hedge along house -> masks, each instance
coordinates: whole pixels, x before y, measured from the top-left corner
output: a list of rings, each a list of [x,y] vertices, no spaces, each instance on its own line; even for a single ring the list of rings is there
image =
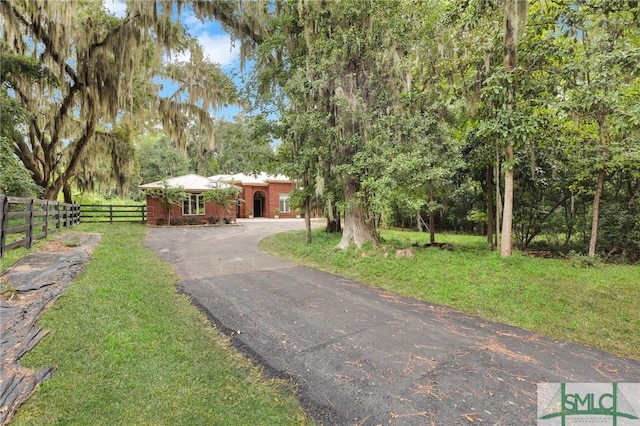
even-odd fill
[[[147,212],[147,223],[154,225],[166,223],[167,219],[167,212],[159,200],[149,193],[148,190],[164,188],[164,181],[172,188],[182,188],[187,194],[182,203],[175,205],[170,208],[171,221],[177,223],[185,221],[203,223],[213,223],[221,218],[236,222],[239,200],[234,207],[227,210],[217,206],[212,202],[205,202],[203,194],[211,189],[228,187],[231,185],[194,174],[186,175],[140,185],[139,188],[147,192],[146,198]]]
[[[239,204],[236,213],[238,217],[244,218],[249,216],[274,218],[276,210],[278,208],[280,218],[292,218],[296,217],[296,213],[291,207],[289,197],[294,188],[295,183],[287,177],[283,175],[270,175],[263,172],[256,175],[240,174],[229,174],[215,175],[208,178],[214,182],[218,182],[240,186],[243,190],[240,196],[245,202]]]

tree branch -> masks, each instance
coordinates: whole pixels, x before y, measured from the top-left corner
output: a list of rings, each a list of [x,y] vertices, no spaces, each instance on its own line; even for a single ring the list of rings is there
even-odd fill
[[[62,59],[60,54],[54,46],[53,42],[42,26],[41,22],[29,22],[14,6],[18,2],[4,2],[5,5],[17,19],[20,22],[26,27],[30,29],[36,38],[45,45],[45,48],[42,55],[47,54],[53,58],[54,62],[63,67],[64,67],[65,71],[74,82],[75,84],[79,84],[80,82],[73,68],[66,62]]]

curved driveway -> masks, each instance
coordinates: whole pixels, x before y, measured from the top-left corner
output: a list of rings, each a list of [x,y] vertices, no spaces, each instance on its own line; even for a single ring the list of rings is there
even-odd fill
[[[194,228],[150,228],[146,244],[172,265],[180,278],[179,287],[204,309],[211,320],[230,335],[233,343],[263,365],[270,374],[293,379],[298,386],[300,399],[310,415],[323,424],[360,425],[394,424],[399,425],[441,425],[472,424],[536,425],[536,384],[542,382],[640,382],[640,362],[622,358],[581,346],[557,341],[512,327],[486,321],[440,306],[408,299],[258,252],[257,241],[272,233],[305,227],[302,220],[242,220],[238,226]]]

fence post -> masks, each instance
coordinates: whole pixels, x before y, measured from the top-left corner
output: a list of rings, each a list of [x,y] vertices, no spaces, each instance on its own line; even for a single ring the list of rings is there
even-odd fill
[[[0,211],[0,258],[2,258],[4,254],[4,250],[6,238],[7,220],[7,216],[9,208],[8,197],[4,196],[5,195],[0,195],[0,204],[1,202]]]
[[[112,224],[113,222],[113,205],[109,205],[109,223]]]
[[[60,203],[56,201],[55,204],[55,209],[56,213],[55,217],[56,221],[56,231],[60,231],[61,223],[60,207]]]
[[[46,200],[43,207],[44,213],[44,238],[48,238],[49,224],[49,205],[50,201]]]
[[[27,205],[27,211],[28,215],[26,219],[28,227],[26,231],[26,239],[25,246],[28,250],[32,247],[33,225],[33,213],[34,201],[32,198]]]

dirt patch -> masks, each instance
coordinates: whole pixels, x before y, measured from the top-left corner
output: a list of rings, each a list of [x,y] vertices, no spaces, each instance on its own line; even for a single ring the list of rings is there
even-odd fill
[[[17,410],[35,390],[39,384],[53,374],[55,367],[45,368],[35,371],[22,367],[19,361],[29,351],[49,332],[38,327],[37,321],[46,310],[64,291],[82,270],[92,254],[100,239],[99,234],[66,234],[55,240],[45,244],[2,273],[0,280],[2,291],[0,302],[1,331],[0,366],[3,376],[0,382],[0,425],[8,424]]]

